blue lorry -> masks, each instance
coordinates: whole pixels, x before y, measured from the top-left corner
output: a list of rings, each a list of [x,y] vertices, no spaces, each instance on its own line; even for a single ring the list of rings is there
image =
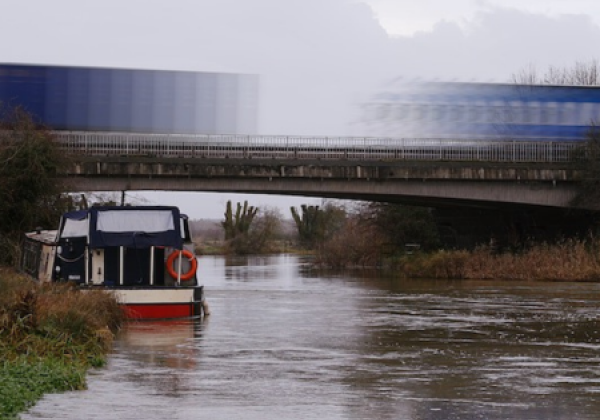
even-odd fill
[[[494,140],[527,141],[581,141],[585,139],[590,127],[600,121],[600,86],[569,86],[442,82],[407,82],[397,84],[375,95],[363,104],[363,123],[370,134],[380,136],[422,138],[472,139],[476,141]]]
[[[0,102],[5,106],[20,106],[31,113],[37,123],[54,130],[114,131],[122,132],[204,134],[254,134],[257,128],[258,80],[257,75],[221,73],[81,67],[20,64],[0,64]]]

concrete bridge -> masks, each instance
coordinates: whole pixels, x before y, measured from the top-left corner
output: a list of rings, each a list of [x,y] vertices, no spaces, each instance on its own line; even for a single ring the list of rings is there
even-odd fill
[[[67,172],[69,187],[74,191],[110,191],[143,190],[238,192],[306,196],[392,202],[429,206],[466,206],[482,208],[527,207],[568,208],[578,189],[579,174],[571,160],[579,144],[547,141],[527,142],[475,142],[471,140],[340,138],[272,136],[189,136],[118,133],[56,132],[65,151],[74,157],[74,164]]]

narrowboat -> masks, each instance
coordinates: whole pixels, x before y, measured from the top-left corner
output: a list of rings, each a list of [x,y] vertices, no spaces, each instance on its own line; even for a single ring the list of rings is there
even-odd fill
[[[204,299],[204,290],[197,277],[197,261],[186,215],[181,214],[177,207],[167,206],[100,206],[88,209],[68,212],[62,216],[57,230],[36,230],[25,235],[21,264],[22,270],[41,282],[72,282],[82,290],[103,289],[111,291],[121,304],[129,319],[180,319],[208,315],[208,308]]]

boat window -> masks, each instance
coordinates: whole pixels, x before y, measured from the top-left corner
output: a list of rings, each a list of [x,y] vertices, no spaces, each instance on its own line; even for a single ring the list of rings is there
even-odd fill
[[[61,233],[61,238],[68,238],[83,237],[87,236],[89,228],[88,223],[90,219],[86,218],[81,220],[69,219],[65,219],[63,231]]]

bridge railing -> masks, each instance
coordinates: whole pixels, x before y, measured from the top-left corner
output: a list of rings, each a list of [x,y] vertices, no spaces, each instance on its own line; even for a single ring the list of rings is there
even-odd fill
[[[256,159],[302,159],[380,161],[416,160],[421,161],[468,161],[491,162],[567,162],[572,160],[576,150],[583,146],[580,142],[534,141],[482,141],[455,139],[427,139],[344,137],[259,136],[255,135],[193,135],[90,132],[54,132],[65,153],[76,154],[110,156],[145,156],[175,158],[223,158]]]

